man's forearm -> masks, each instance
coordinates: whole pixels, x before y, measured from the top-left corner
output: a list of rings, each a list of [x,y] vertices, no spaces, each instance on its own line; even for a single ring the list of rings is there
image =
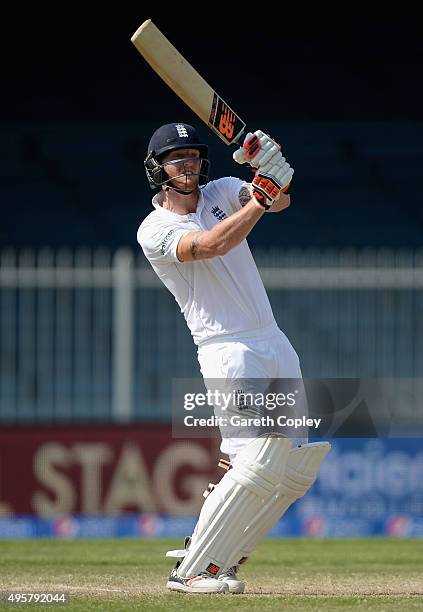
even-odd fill
[[[224,255],[244,240],[263,215],[265,210],[255,199],[247,187],[245,191],[241,190],[240,195],[240,201],[243,206],[243,208],[217,224],[210,230],[193,231],[189,232],[180,239],[177,249],[177,256],[180,262],[184,262],[211,258]]]

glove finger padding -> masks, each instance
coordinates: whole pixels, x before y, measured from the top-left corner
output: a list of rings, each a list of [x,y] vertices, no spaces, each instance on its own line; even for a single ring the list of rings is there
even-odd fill
[[[249,163],[252,167],[259,168],[271,160],[282,157],[280,145],[260,130],[257,130],[254,134],[248,133],[241,148],[235,151],[232,158],[239,164]]]
[[[293,168],[289,164],[284,157],[280,157],[282,158],[275,163],[273,159],[267,164],[264,167],[260,168],[260,172],[269,175],[273,176],[280,185],[282,191],[286,188],[291,180],[294,173]]]
[[[236,162],[240,164],[249,163],[249,161],[246,156],[247,150],[242,146],[233,153],[233,158]],[[253,135],[250,131],[246,136],[244,142],[244,143],[248,141]]]
[[[280,185],[282,191],[289,186],[290,181],[291,182],[294,170],[287,164],[280,168],[276,168],[274,172],[269,172],[270,175],[273,176]]]

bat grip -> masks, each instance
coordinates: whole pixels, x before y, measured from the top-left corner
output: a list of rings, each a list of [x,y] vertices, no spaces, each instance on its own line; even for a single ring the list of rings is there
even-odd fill
[[[239,146],[242,146],[242,143],[240,142],[240,138],[242,138],[245,132],[249,132],[248,131],[247,127],[244,127],[236,136],[231,143],[231,144],[235,144]]]

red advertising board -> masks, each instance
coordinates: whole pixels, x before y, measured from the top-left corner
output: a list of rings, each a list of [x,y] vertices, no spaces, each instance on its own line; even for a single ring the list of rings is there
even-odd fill
[[[217,439],[171,439],[171,426],[145,425],[125,426],[4,427],[0,429],[0,514],[21,513],[32,513],[44,516],[60,513],[115,514],[126,512],[160,512],[174,514],[196,514],[203,500],[202,493],[209,482],[215,482],[223,475],[217,464],[219,456]]]

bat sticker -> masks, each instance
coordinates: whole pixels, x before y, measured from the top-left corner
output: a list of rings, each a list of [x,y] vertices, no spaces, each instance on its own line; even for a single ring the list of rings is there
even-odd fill
[[[208,125],[227,145],[237,142],[238,137],[244,132],[246,125],[232,110],[215,92]]]

